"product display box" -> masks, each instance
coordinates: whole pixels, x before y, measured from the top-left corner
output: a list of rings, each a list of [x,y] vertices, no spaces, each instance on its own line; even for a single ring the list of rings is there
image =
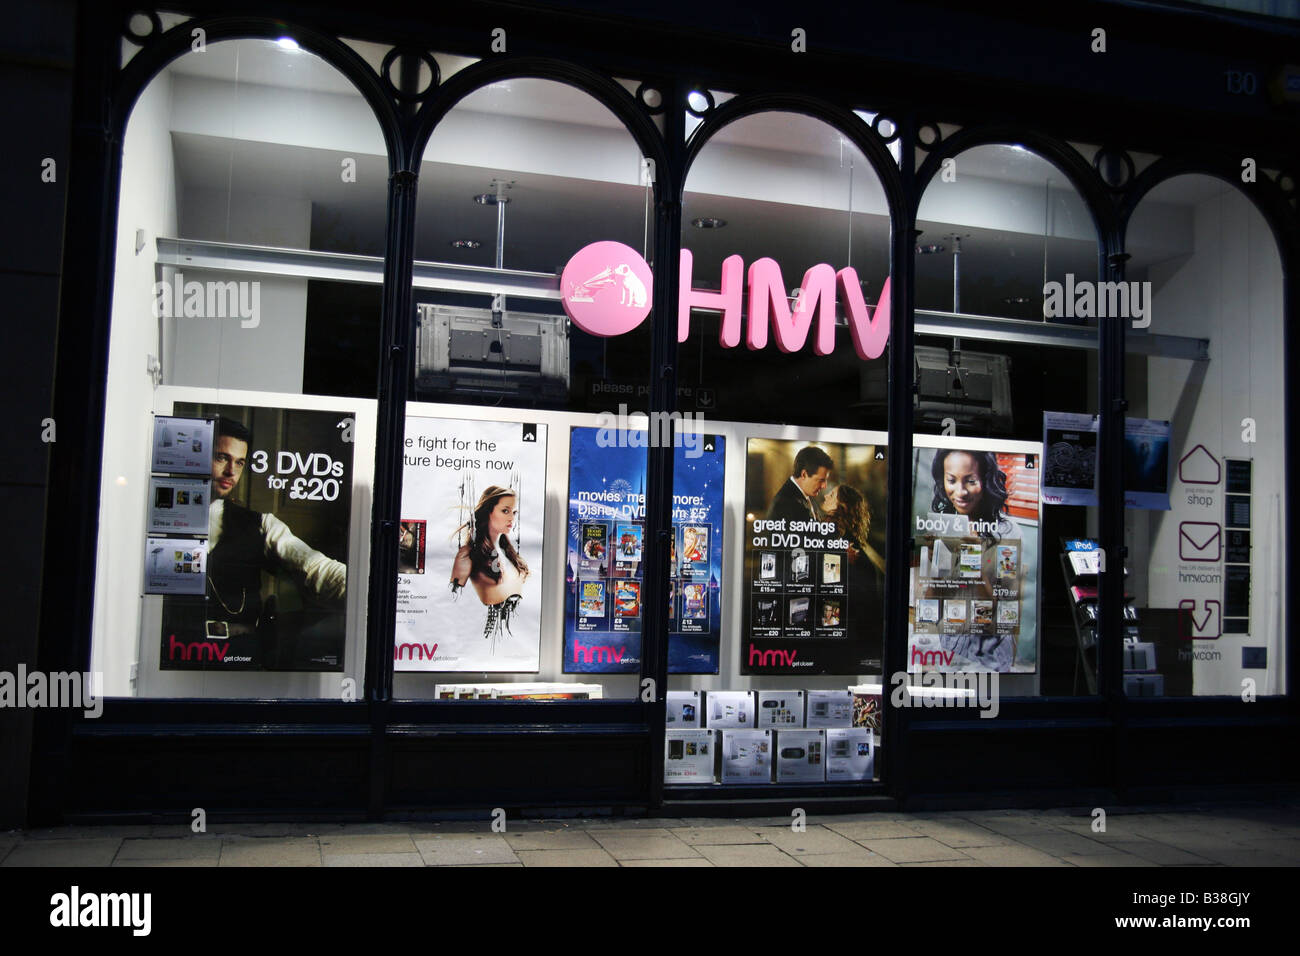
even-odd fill
[[[698,784],[710,784],[714,782],[715,762],[715,733],[709,730],[692,729],[688,730],[667,730],[665,740],[664,782],[671,784],[693,783]]]
[[[1164,676],[1160,674],[1126,674],[1123,679],[1124,693],[1130,697],[1164,697]]]
[[[1154,643],[1138,642],[1126,642],[1123,648],[1124,659],[1123,668],[1125,672],[1148,672],[1156,670],[1156,651]]]
[[[826,778],[825,756],[826,731],[821,729],[791,729],[777,731],[775,744],[776,758],[776,778],[778,782],[824,782]]]
[[[669,691],[667,695],[666,708],[666,726],[671,729],[698,729],[702,726],[701,695],[700,691]]]
[[[867,728],[856,727],[852,728],[833,728],[825,730],[826,742],[824,751],[825,775],[827,781],[861,780],[873,780],[875,751],[872,732]]]
[[[772,767],[773,732],[769,730],[739,730],[727,729],[719,732],[718,780],[724,784],[771,784]]]
[[[753,692],[720,691],[708,691],[705,698],[706,714],[706,726],[711,729],[752,729],[756,727],[755,703]]]
[[[848,728],[853,726],[853,694],[847,690],[808,690],[806,701],[806,717],[805,726],[809,728]]]
[[[805,693],[801,690],[758,690],[757,695],[757,727],[781,730],[788,728],[802,728],[804,724],[804,707]]]

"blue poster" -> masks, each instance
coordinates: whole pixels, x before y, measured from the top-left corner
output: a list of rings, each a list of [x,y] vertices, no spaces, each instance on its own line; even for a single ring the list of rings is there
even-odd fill
[[[645,601],[654,597],[643,592],[643,549],[649,551],[645,533],[646,433],[579,427],[571,431],[566,580],[564,673],[636,673],[641,669],[641,635]],[[675,448],[673,524],[670,552],[670,585],[668,589],[669,673],[717,674],[720,642],[720,597],[725,441],[721,436],[693,436],[695,440]]]

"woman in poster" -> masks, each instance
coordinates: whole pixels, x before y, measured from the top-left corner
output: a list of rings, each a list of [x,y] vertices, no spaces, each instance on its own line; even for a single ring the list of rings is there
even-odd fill
[[[883,580],[878,570],[865,552],[870,526],[870,512],[866,501],[861,492],[847,484],[841,484],[823,496],[822,509],[835,524],[838,536],[851,542],[847,554],[849,568],[846,581],[847,599],[846,615],[840,619],[852,629],[879,627],[883,623],[882,606]]]
[[[993,542],[1021,536],[1019,525],[1009,519],[1004,510],[1008,494],[1005,473],[1001,471],[995,453],[958,450],[936,450],[931,469],[934,487],[931,511],[940,514],[959,514],[974,523],[973,530],[979,537]]]
[[[509,537],[517,516],[515,491],[493,484],[482,493],[470,519],[456,531],[465,542],[457,551],[452,570],[451,588],[456,593],[471,581],[480,600],[488,609],[484,632],[485,639],[497,637],[510,630],[510,620],[522,599],[523,584],[530,572],[526,561],[519,555]]]

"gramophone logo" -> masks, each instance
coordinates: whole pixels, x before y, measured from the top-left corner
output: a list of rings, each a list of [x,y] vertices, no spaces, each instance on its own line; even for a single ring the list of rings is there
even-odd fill
[[[627,245],[613,241],[600,241],[584,247],[570,259],[561,276],[562,303],[567,315],[581,329],[590,334],[609,337],[623,334],[639,326],[650,313],[652,298],[653,276],[650,268],[641,255]]]

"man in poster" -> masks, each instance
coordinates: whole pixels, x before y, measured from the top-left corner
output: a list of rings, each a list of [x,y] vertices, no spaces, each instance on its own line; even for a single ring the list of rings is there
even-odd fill
[[[768,520],[806,521],[817,519],[817,512],[812,500],[825,488],[833,467],[833,461],[825,451],[817,446],[809,445],[799,451],[794,460],[791,477],[782,485],[773,498],[768,513]]]
[[[218,421],[213,451],[212,484],[213,500],[210,509],[207,595],[209,599],[207,630],[209,637],[241,637],[256,634],[262,618],[261,571],[287,570],[302,588],[323,603],[342,606],[346,590],[346,565],[315,550],[296,537],[286,524],[271,513],[258,513],[230,499],[243,473],[252,441],[251,433],[238,422],[223,418]]]

